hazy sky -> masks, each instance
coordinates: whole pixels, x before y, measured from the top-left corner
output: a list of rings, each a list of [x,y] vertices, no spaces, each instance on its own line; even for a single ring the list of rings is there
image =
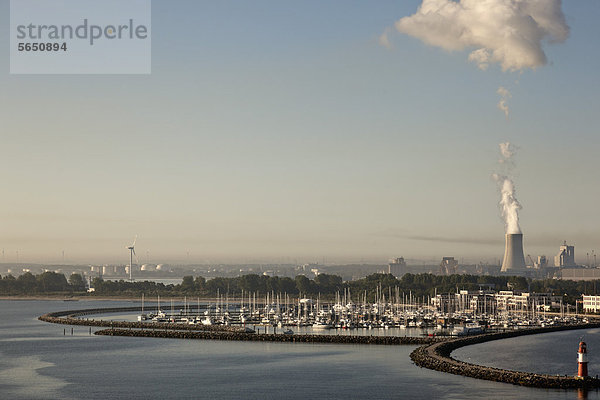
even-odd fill
[[[520,224],[524,234],[525,254],[553,256],[564,239],[575,245],[580,262],[590,250],[600,251],[599,201],[600,57],[598,53],[600,1],[564,1],[563,10],[571,33],[564,43],[543,44],[547,65],[510,72],[494,62],[484,71],[468,58],[475,47],[467,42],[465,50],[448,51],[392,28],[395,22],[416,12],[421,0],[187,1],[153,1],[151,76],[9,76],[9,0],[0,0],[0,130],[0,245],[7,261],[38,262],[59,262],[64,249],[67,262],[128,263],[127,245],[138,235],[137,248],[140,261],[161,262],[276,261],[357,261],[386,262],[391,256],[438,261],[444,255],[475,262],[498,259],[503,255],[504,227],[498,206],[500,195],[491,175],[498,170],[499,143],[509,141],[520,147],[515,158],[515,193],[522,204]],[[498,107],[500,86],[510,91],[508,120]]]

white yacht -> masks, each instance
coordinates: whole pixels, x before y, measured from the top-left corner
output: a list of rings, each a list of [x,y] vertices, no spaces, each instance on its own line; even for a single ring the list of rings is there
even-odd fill
[[[323,322],[317,321],[312,325],[313,329],[333,329],[333,326]]]

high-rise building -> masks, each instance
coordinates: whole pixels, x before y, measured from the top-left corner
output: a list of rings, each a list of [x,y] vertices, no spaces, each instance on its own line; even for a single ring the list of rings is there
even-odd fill
[[[554,259],[556,267],[570,267],[575,266],[574,251],[574,246],[568,246],[566,240],[563,245],[560,246],[559,252]]]
[[[443,275],[450,275],[455,274],[457,273],[458,265],[458,261],[453,257],[443,257],[443,258],[440,265],[440,274]]]
[[[396,258],[391,261],[388,265],[388,273],[398,278],[401,278],[405,273],[406,275],[406,263],[403,257],[399,257],[401,258]]]

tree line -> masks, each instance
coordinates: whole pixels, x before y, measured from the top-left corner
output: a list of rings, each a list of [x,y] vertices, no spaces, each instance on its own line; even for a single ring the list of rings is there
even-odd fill
[[[65,274],[48,271],[37,275],[27,272],[21,275],[16,278],[9,274],[0,278],[0,295],[25,295],[48,294],[57,294],[81,292],[85,292],[86,288],[86,284],[84,278],[79,274],[72,274],[67,281]]]
[[[565,296],[567,301],[572,303],[583,294],[596,294],[600,289],[600,280],[587,282],[549,279],[541,280],[533,280],[522,277],[460,275],[406,274],[399,279],[390,274],[377,273],[358,280],[344,282],[339,275],[321,274],[312,279],[300,274],[294,278],[250,274],[232,278],[216,278],[208,280],[201,276],[185,276],[180,284],[167,284],[149,281],[110,281],[95,277],[91,284],[95,291],[89,296],[115,296],[134,297],[144,295],[208,297],[214,297],[218,294],[239,297],[243,292],[263,295],[270,293],[286,293],[292,296],[320,296],[324,299],[333,299],[337,293],[350,292],[354,300],[361,299],[366,294],[368,301],[374,301],[377,292],[389,298],[389,294],[402,293],[418,298],[444,293],[452,293],[458,290],[474,290],[483,289],[546,292]],[[63,273],[45,272],[35,276],[28,272],[16,278],[11,275],[0,277],[0,295],[73,294],[86,294],[85,279],[79,274],[73,274],[67,279]]]

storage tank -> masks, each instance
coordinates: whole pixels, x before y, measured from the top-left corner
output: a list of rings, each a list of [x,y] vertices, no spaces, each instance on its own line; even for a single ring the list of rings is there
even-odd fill
[[[141,271],[153,271],[155,270],[155,266],[151,264],[145,264],[141,266]]]

